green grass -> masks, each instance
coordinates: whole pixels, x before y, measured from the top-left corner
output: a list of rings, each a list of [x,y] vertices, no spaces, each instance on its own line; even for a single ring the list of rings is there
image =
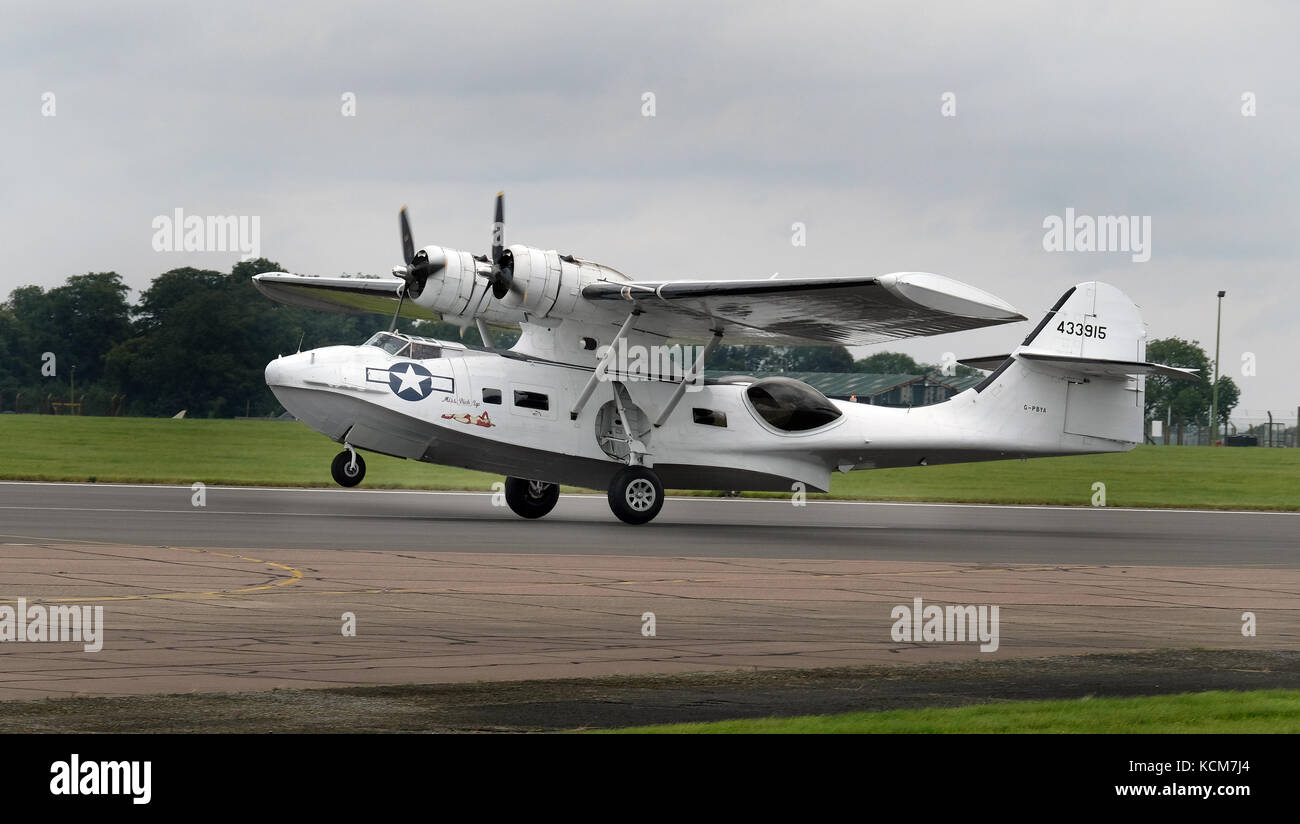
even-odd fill
[[[906,500],[997,503],[1091,505],[1093,482],[1104,482],[1108,506],[1300,510],[1300,449],[1141,446],[1130,452],[1107,454],[853,472],[833,477],[831,494],[835,497],[877,500]]]
[[[957,708],[906,710],[685,724],[619,729],[611,732],[716,734],[721,733],[1063,733],[1300,733],[1300,690],[1267,690],[1244,692],[1217,691],[1139,698],[1087,698],[1078,700],[1000,703]]]
[[[1104,482],[1108,506],[1300,510],[1300,449],[1177,447],[1141,447],[1129,453],[867,471],[834,476],[830,494],[808,496],[865,500],[1090,505],[1093,482]],[[0,434],[7,449],[0,463],[0,479],[128,482],[332,486],[328,465],[340,446],[296,422],[150,419],[0,415]],[[486,490],[499,476],[367,454],[366,487]]]
[[[7,455],[0,466],[0,478],[11,480],[128,482],[192,484],[195,480],[210,484],[285,486],[335,486],[330,475],[330,462],[342,447],[298,422],[252,420],[117,418],[4,415],[0,417],[0,436],[8,443]],[[486,490],[499,476],[363,453],[368,466],[364,486]]]

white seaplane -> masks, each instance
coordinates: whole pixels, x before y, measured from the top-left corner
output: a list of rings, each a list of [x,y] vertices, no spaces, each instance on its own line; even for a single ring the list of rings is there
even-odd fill
[[[1027,320],[1007,303],[981,290],[935,274],[911,272],[859,277],[776,277],[754,280],[634,280],[611,268],[565,254],[503,242],[503,198],[498,194],[490,257],[432,245],[415,251],[405,208],[399,213],[405,265],[393,268],[394,278],[371,279],[268,273],[253,278],[261,292],[284,303],[354,313],[393,313],[393,325],[358,346],[330,346],[275,359],[265,368],[266,381],[287,411],[344,447],[331,466],[334,479],[344,487],[359,484],[366,471],[359,450],[506,475],[505,498],[512,511],[525,518],[544,517],[557,503],[560,484],[607,490],[611,510],[625,523],[644,524],[659,514],[666,488],[775,491],[828,490],[832,472],[1128,450],[1142,440],[1144,375],[1195,377],[1187,371],[1145,362],[1146,329],[1136,306],[1117,288],[1097,281],[1072,286],[1010,354],[962,362],[993,371],[978,385],[942,403],[916,408],[892,408],[831,400],[805,383],[782,377],[703,380],[704,360],[718,343],[864,345]],[[393,332],[399,316],[476,325],[486,346],[478,347]],[[519,327],[522,335],[507,352],[493,347],[490,327]],[[627,357],[627,352],[674,352],[703,342],[695,358]]]

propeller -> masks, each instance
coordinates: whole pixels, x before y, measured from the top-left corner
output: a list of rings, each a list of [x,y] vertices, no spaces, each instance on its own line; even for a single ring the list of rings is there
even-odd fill
[[[445,261],[431,263],[425,250],[415,251],[412,232],[406,208],[404,205],[399,213],[399,219],[404,266],[393,268],[393,273],[402,279],[405,283],[398,289],[399,301],[389,329],[390,332],[394,331],[406,296],[417,298],[421,294],[429,278],[445,268]]]
[[[403,257],[405,265],[393,267],[393,274],[402,279],[403,283],[398,289],[399,301],[389,331],[394,330],[406,297],[419,298],[429,278],[441,272],[446,266],[446,259],[431,262],[425,249],[416,251],[405,205],[399,213]],[[495,298],[499,300],[512,293],[523,299],[523,288],[514,282],[514,262],[512,252],[504,247],[504,193],[499,191],[496,200],[490,259],[491,268],[489,272],[479,274],[486,278]]]
[[[429,264],[427,253],[423,249],[417,254],[414,249],[414,241],[406,208],[404,205],[399,213],[399,219],[404,265],[392,268],[393,274],[402,279],[403,283],[398,289],[399,300],[388,331],[394,332],[406,297],[419,297],[429,277],[441,269],[446,264],[440,264],[435,267]]]
[[[415,251],[412,233],[406,207],[402,207],[399,213],[403,256],[406,267],[394,267],[394,272],[405,281],[406,285],[403,295],[418,298],[429,278],[437,274],[445,268],[445,261],[430,262],[427,251],[423,249]]]
[[[520,288],[513,282],[514,268],[513,253],[504,247],[504,193],[499,191],[496,200],[491,249],[491,271],[487,276],[494,297],[499,300],[503,298],[510,292],[522,297]]]

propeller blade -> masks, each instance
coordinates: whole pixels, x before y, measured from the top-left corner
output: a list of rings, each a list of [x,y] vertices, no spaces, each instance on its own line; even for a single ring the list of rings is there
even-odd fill
[[[496,200],[491,249],[491,260],[495,270],[500,264],[504,243],[504,214],[503,205],[504,193],[499,191]]]
[[[405,269],[404,273],[394,270],[404,280],[406,285],[399,299],[399,311],[403,300],[408,296],[415,299],[421,295],[429,278],[443,270],[446,264],[445,259],[433,264],[429,262],[426,250],[415,251],[412,232],[406,207],[404,205],[399,212],[399,220]]]
[[[415,253],[412,232],[407,214],[407,210],[404,205],[399,212],[402,246],[404,263],[411,264]]]

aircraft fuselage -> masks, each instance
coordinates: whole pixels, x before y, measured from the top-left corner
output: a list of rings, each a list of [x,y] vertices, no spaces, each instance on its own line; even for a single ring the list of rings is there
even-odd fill
[[[1011,418],[972,390],[936,406],[900,409],[811,397],[789,402],[809,407],[788,412],[766,392],[750,390],[766,382],[688,383],[684,395],[659,427],[654,424],[677,390],[681,375],[659,380],[614,373],[602,375],[589,399],[571,416],[593,374],[593,367],[548,361],[523,355],[472,349],[453,343],[424,340],[424,351],[410,347],[394,355],[380,345],[332,346],[275,359],[266,368],[267,383],[288,411],[310,427],[350,447],[399,457],[553,483],[601,489],[629,462],[652,468],[667,488],[715,490],[826,491],[833,471],[1116,450],[1129,446],[1063,436],[1059,414],[1045,399]]]

